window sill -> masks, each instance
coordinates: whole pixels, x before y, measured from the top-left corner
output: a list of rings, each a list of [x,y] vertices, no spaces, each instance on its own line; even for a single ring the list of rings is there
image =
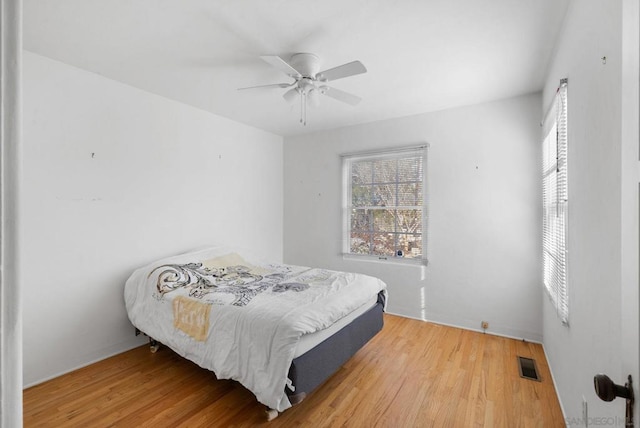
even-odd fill
[[[354,260],[367,262],[382,263],[386,263],[403,265],[416,266],[428,266],[428,260],[420,258],[408,258],[389,256],[378,256],[366,255],[347,253],[343,253],[343,260]]]

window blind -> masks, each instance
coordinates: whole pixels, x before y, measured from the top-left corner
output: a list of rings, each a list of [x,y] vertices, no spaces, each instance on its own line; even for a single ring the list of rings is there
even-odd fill
[[[555,97],[552,109],[543,124],[543,129],[545,136],[543,142],[543,236],[543,275],[544,285],[563,323],[568,324],[569,310],[567,280],[567,216],[568,200],[567,149],[568,139],[567,118],[567,80],[563,79]]]
[[[415,148],[406,148],[381,152],[343,155],[344,195],[344,254],[372,256],[378,259],[396,259],[426,261],[425,243],[426,221],[426,188],[425,183],[426,145]]]

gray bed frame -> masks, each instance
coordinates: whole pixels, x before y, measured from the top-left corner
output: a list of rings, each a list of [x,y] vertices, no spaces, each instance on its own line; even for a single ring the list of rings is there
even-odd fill
[[[380,291],[376,305],[331,336],[310,350],[293,360],[288,375],[296,391],[292,391],[286,386],[285,390],[292,405],[298,404],[310,393],[330,377],[361,348],[383,328],[383,314],[385,303],[385,295]]]

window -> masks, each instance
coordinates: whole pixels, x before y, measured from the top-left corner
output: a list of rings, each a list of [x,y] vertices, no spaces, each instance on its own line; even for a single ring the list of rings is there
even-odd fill
[[[543,267],[544,285],[563,323],[568,323],[567,255],[567,247],[566,243],[567,229],[568,188],[567,175],[567,80],[563,79],[559,88],[551,109],[543,123],[543,176]]]
[[[344,254],[380,259],[426,263],[425,245],[426,217],[426,191],[425,180],[426,158],[426,146],[416,147],[368,154],[343,155],[344,195]]]

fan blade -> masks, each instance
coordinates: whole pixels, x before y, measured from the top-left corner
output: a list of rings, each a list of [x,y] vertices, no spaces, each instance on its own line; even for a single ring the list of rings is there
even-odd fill
[[[295,87],[286,92],[283,96],[283,97],[287,102],[292,103],[297,97],[299,93],[297,87]]]
[[[260,88],[287,88],[292,86],[296,83],[295,82],[291,83],[283,83],[273,84],[261,85],[249,87],[238,88],[237,90],[255,89]]]
[[[299,72],[289,64],[282,59],[278,56],[274,56],[270,55],[271,56],[260,56],[260,58],[275,68],[294,78],[301,77],[301,73]]]
[[[315,77],[319,80],[324,82],[327,81],[332,81],[343,78],[367,72],[367,70],[364,66],[360,61],[354,61],[352,62],[323,71],[319,72]]]
[[[323,93],[328,96],[340,101],[344,102],[353,106],[357,105],[362,99],[355,95],[345,92],[341,90],[329,87],[323,87]]]

